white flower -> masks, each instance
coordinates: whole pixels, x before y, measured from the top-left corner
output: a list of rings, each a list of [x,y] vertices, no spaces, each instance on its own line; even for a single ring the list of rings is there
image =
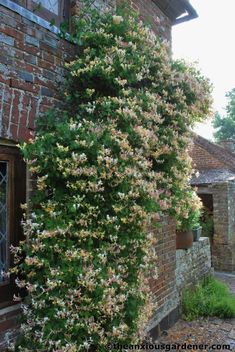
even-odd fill
[[[118,16],[114,15],[113,18],[113,23],[118,25],[119,24],[123,21],[123,17],[122,16]]]

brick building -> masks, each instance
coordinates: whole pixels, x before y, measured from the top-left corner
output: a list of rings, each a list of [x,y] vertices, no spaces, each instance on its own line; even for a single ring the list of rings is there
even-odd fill
[[[213,265],[216,270],[225,271],[235,271],[235,203],[235,153],[231,141],[224,141],[219,145],[211,142],[200,136],[195,135],[193,139],[193,145],[190,153],[196,168],[200,173],[191,180],[191,184],[197,186],[199,195],[205,205],[213,213],[214,229],[214,233],[212,241],[212,255]]]
[[[0,274],[0,346],[4,346],[14,332],[12,326],[17,324],[17,316],[21,307],[12,300],[15,289],[13,280],[9,280],[4,274],[12,262],[9,248],[11,244],[16,245],[22,236],[20,223],[21,217],[20,203],[24,203],[30,193],[30,186],[27,175],[26,167],[21,159],[17,145],[19,141],[26,141],[33,136],[35,129],[35,117],[43,113],[50,107],[59,103],[59,97],[56,88],[66,73],[63,65],[73,56],[76,46],[58,37],[58,27],[61,22],[69,19],[72,15],[77,14],[78,5],[76,0],[14,0],[0,0],[0,147]],[[149,327],[155,335],[156,328],[163,319],[162,328],[175,319],[178,313],[179,299],[176,282],[176,266],[175,227],[174,222],[163,218],[164,226],[161,233],[156,234],[159,238],[157,248],[159,259],[159,278],[151,283],[159,308]],[[195,11],[187,0],[130,0],[133,7],[139,11],[141,19],[151,24],[154,31],[164,39],[171,41],[171,29],[172,25],[189,20],[197,16]],[[118,0],[94,0],[95,6],[101,7],[108,4],[113,7]],[[200,262],[204,263],[204,255],[198,257]],[[207,269],[206,265],[199,276],[205,274]],[[53,18],[55,25],[49,24]],[[209,248],[207,241],[204,248]]]

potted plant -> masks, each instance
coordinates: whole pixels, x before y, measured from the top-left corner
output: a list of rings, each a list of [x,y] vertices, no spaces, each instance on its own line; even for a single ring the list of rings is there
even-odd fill
[[[198,209],[194,211],[194,215],[192,219],[192,227],[193,237],[193,241],[198,242],[202,232],[202,228],[200,222],[201,213],[200,209]]]
[[[191,189],[186,194],[185,200],[180,213],[176,218],[177,220],[176,243],[176,249],[187,249],[192,247],[193,241],[198,241],[200,237],[201,229],[200,223],[201,209],[202,205],[200,200],[196,193]]]

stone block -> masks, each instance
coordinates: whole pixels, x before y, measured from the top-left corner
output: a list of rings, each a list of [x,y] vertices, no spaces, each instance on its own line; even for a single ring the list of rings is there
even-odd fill
[[[52,36],[46,35],[44,37],[44,43],[53,48],[56,49],[58,45],[58,39],[53,38]]]
[[[0,43],[2,43],[12,46],[14,46],[14,42],[15,42],[13,37],[8,36],[2,33],[0,33]]]
[[[32,36],[26,35],[25,38],[25,43],[29,45],[36,46],[34,47],[39,47],[39,40],[36,38]]]
[[[19,71],[19,77],[24,80],[24,81],[33,83],[34,79],[34,77],[32,73],[29,73],[25,71],[21,71],[20,73]]]
[[[235,329],[231,330],[231,331],[228,336],[229,338],[235,340]]]

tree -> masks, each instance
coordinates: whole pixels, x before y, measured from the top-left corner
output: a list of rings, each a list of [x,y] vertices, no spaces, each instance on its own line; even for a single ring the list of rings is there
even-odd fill
[[[235,89],[234,87],[231,91],[226,94],[227,99],[228,97],[228,102],[226,108],[226,116],[222,116],[217,112],[216,111],[215,116],[213,122],[213,128],[218,129],[214,134],[214,136],[217,142],[219,142],[223,140],[231,139],[235,141]]]

